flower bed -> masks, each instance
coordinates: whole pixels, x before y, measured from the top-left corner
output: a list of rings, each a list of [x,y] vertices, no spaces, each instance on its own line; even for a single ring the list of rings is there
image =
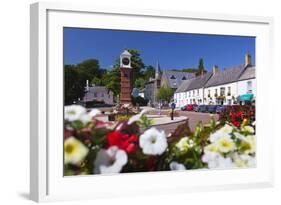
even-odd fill
[[[255,129],[250,125],[248,120],[244,120],[238,128],[225,120],[217,123],[213,118],[207,126],[199,123],[196,128],[194,133],[189,130],[188,121],[179,126],[168,136],[161,130],[151,127],[153,121],[145,116],[146,110],[145,110],[129,119],[115,122],[104,122],[97,120],[96,116],[100,114],[99,110],[95,109],[88,112],[82,107],[77,105],[65,106],[64,135],[64,175],[108,174],[116,173],[178,170],[212,168],[228,168],[251,167],[255,166]]]

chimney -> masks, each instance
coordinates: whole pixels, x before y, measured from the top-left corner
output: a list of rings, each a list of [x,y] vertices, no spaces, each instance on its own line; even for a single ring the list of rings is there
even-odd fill
[[[248,52],[246,55],[245,53],[245,67],[251,65],[251,56]]]
[[[213,65],[212,71],[214,75],[215,74],[219,71],[219,69],[217,65]]]

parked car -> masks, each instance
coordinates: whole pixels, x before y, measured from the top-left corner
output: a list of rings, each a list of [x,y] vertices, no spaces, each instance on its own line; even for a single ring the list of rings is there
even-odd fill
[[[216,109],[216,113],[219,114],[226,108],[227,108],[227,105],[218,105]]]
[[[217,107],[220,105],[209,105],[207,109],[209,110],[206,110],[210,113],[216,113]]]
[[[195,104],[189,104],[191,105],[187,105],[186,110],[189,111],[193,111],[194,105]]]
[[[193,111],[198,112],[196,111],[198,107],[198,106],[196,103],[193,107]]]
[[[185,105],[181,107],[181,109],[182,111],[186,111],[187,110],[187,106],[189,105]]]
[[[205,105],[199,105],[198,108],[198,112],[207,112],[207,107],[209,106]]]

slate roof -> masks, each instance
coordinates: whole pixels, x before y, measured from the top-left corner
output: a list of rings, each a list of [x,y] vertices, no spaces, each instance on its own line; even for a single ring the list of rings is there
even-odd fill
[[[92,87],[88,87],[88,92],[89,94],[98,93],[108,93],[108,89],[104,86],[90,86]]]
[[[166,78],[167,81],[169,85],[169,87],[176,89],[184,82],[183,78],[187,78],[185,79],[187,80],[194,77],[195,75],[196,74],[192,73],[178,71],[164,70],[162,76],[162,77]]]
[[[211,78],[212,74],[210,71],[209,73],[207,73],[203,75],[201,75],[195,78],[194,79],[185,91],[187,91],[197,89],[204,87],[207,81]]]
[[[185,92],[188,88],[194,79],[195,78],[191,78],[191,79],[186,80],[183,82],[181,84],[177,89],[175,92],[176,93]]]
[[[245,67],[244,65],[239,65],[234,67],[225,69],[226,70],[221,70],[215,73],[206,84],[205,87],[210,87],[233,82],[238,81],[240,76],[241,76],[242,72],[244,71]]]
[[[240,76],[239,81],[241,80],[245,80],[255,78],[255,70],[256,72],[255,66],[250,67],[246,68],[246,69],[242,75]]]

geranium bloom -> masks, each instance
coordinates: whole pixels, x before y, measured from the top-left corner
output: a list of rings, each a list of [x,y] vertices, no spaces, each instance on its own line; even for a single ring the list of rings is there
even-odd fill
[[[144,154],[153,155],[161,155],[166,149],[168,145],[167,143],[167,139],[165,134],[164,131],[159,132],[156,128],[152,127],[144,132],[140,137],[139,141],[140,147],[141,147]]]
[[[171,162],[169,166],[171,170],[186,170],[185,166],[184,165],[174,161],[172,162]]]
[[[67,164],[79,165],[82,161],[87,155],[89,151],[87,147],[82,143],[74,137],[73,136],[68,138],[67,138],[64,143],[64,163]]]
[[[69,106],[65,106],[64,111],[65,119],[71,122],[73,121],[80,120],[80,117],[84,114],[86,113],[86,109],[83,107],[79,105],[71,105]]]
[[[113,146],[117,146],[118,148],[123,150],[129,153],[133,152],[136,146],[138,139],[139,138],[135,135],[131,135],[120,133],[122,132],[114,131],[116,132],[112,132],[108,134],[107,135],[107,139],[108,145],[109,147]]]
[[[97,154],[94,164],[95,168],[94,169],[94,173],[97,174],[103,174],[118,173],[122,170],[123,166],[127,163],[128,159],[126,152],[122,150],[118,149],[118,147],[117,146],[113,146],[105,150],[106,149],[101,149]]]

